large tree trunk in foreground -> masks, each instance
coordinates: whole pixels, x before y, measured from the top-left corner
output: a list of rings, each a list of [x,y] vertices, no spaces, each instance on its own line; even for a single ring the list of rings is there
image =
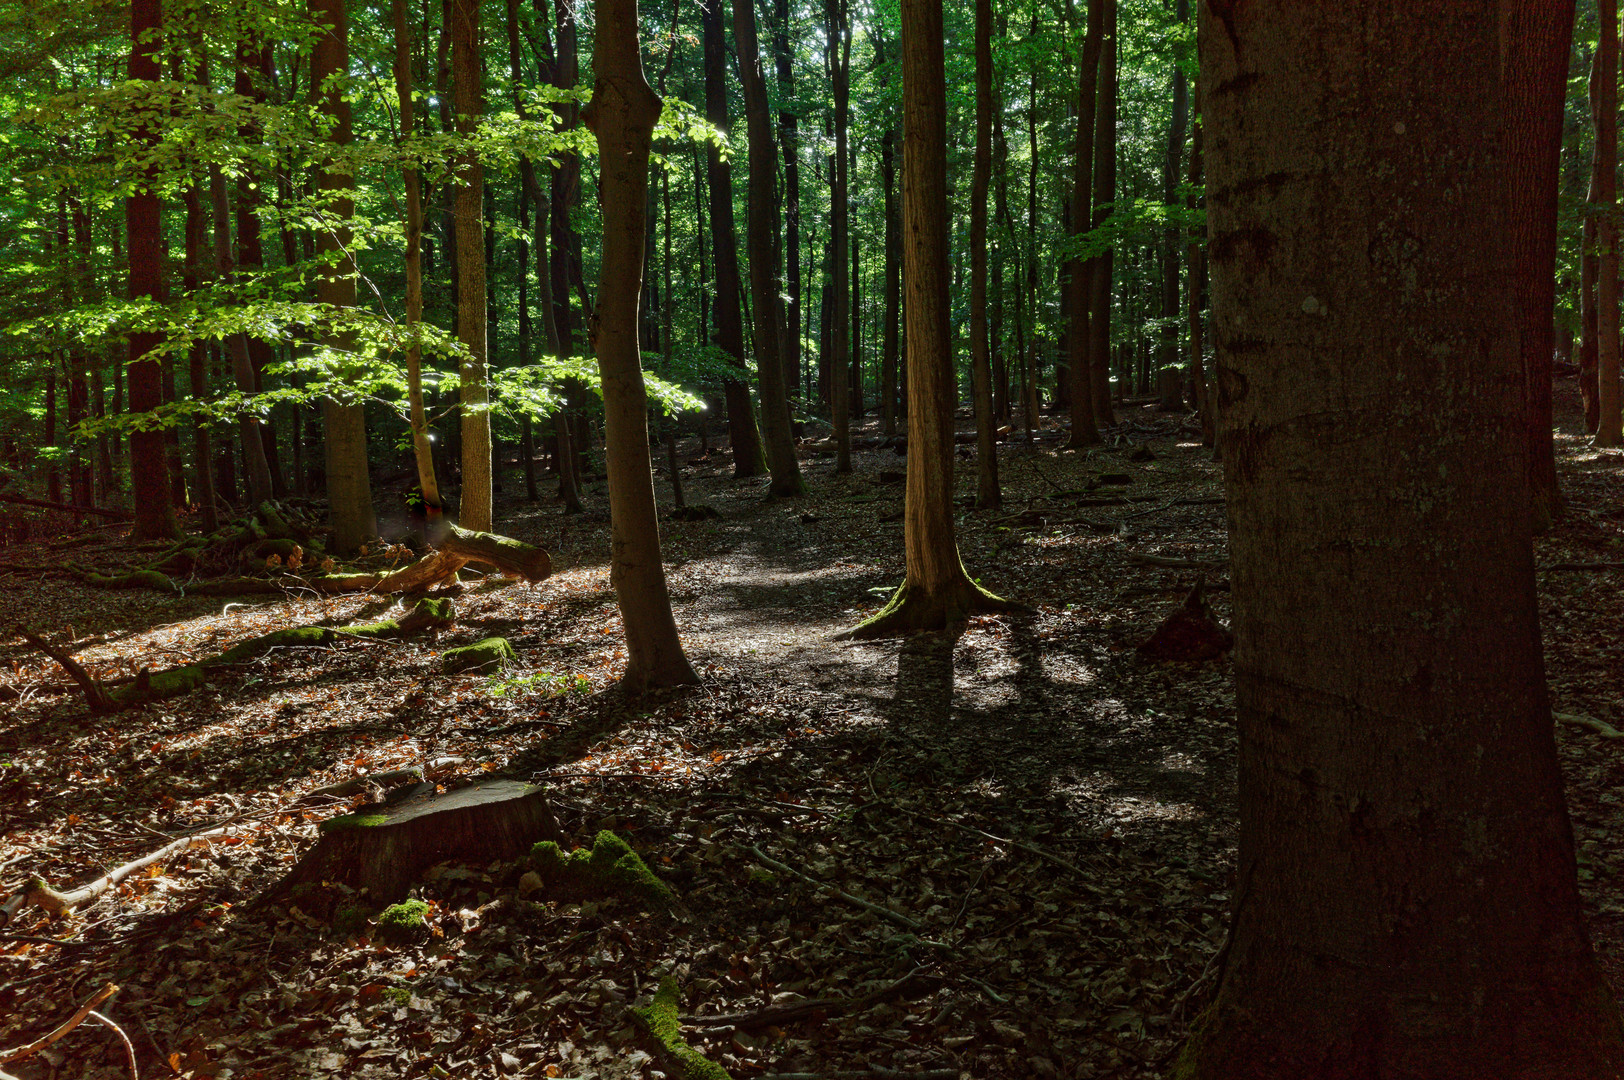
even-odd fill
[[[885,609],[843,635],[857,639],[957,627],[976,612],[1007,610],[1013,606],[977,586],[964,571],[954,537],[953,476],[955,381],[950,345],[949,256],[946,151],[946,102],[942,0],[902,0],[903,107],[907,137],[904,143],[902,212],[904,235],[908,377],[908,440],[905,533],[906,578]]]
[[[754,306],[755,350],[761,406],[761,427],[766,441],[772,496],[794,496],[805,492],[795,449],[783,351],[786,338],[777,269],[779,262],[776,239],[778,217],[776,162],[765,82],[761,68],[752,0],[734,0],[733,15],[741,81],[744,90],[748,135],[749,204],[747,222],[752,302]]]
[[[1624,1028],[1585,937],[1541,653],[1527,503],[1528,445],[1516,302],[1507,118],[1519,75],[1501,74],[1513,26],[1492,4],[1429,0],[1399,8],[1370,0],[1311,7],[1279,0],[1205,2],[1200,33],[1222,451],[1230,526],[1240,755],[1239,868],[1231,930],[1212,1007],[1197,1021],[1177,1074],[1195,1080],[1325,1077],[1614,1078],[1624,1069]]]
[[[634,694],[651,688],[696,682],[697,677],[683,652],[672,613],[661,557],[647,426],[647,398],[637,340],[637,308],[644,265],[644,208],[647,195],[649,151],[662,103],[644,78],[638,41],[636,0],[599,0],[593,61],[595,85],[585,120],[598,139],[603,233],[599,296],[592,334],[602,380],[612,531],[611,574],[626,632],[627,666],[621,685]]]
[[[988,197],[991,163],[992,119],[992,0],[975,0],[975,28],[976,115],[971,205],[971,304],[970,319],[973,396],[977,443],[978,509],[996,508],[1002,502],[998,474],[996,429],[999,424],[993,410],[993,386],[987,320],[988,224]]]
[[[1079,66],[1079,91],[1073,163],[1071,217],[1074,240],[1089,232],[1092,209],[1094,149],[1100,58],[1104,28],[1103,0],[1089,0],[1087,7],[1087,28]],[[1096,262],[1073,257],[1066,266],[1069,322],[1067,340],[1071,433],[1068,445],[1078,448],[1103,442],[1094,414],[1089,349],[1090,273]]]
[[[331,547],[338,553],[349,553],[377,534],[370,489],[364,403],[360,399],[330,395],[323,400],[322,414],[325,431],[325,480],[334,535]],[[317,300],[338,310],[356,305],[355,263],[351,254],[349,221],[353,213],[353,198],[338,193],[351,188],[354,178],[330,161],[317,176],[316,187],[326,201],[324,209],[329,223],[316,232],[316,254],[336,260],[336,265],[321,270],[316,285]],[[331,29],[317,36],[312,57],[312,94],[318,106],[334,124],[330,136],[335,155],[351,143],[351,106],[341,87],[328,85],[329,77],[349,70],[345,0],[307,0],[312,20]],[[342,334],[329,342],[334,348],[349,349],[354,342]]]
[[[167,539],[179,536],[170,498],[164,434],[161,429],[132,431],[129,437],[135,522],[131,537],[135,540]],[[129,263],[129,299],[157,302],[165,300],[162,276],[161,227],[159,200],[155,186],[140,186],[124,200]],[[161,404],[161,374],[159,360],[145,358],[163,343],[161,333],[141,331],[128,334],[129,413],[147,413]],[[162,26],[161,0],[132,0],[129,78],[156,84],[162,74],[157,57]],[[157,134],[143,127],[136,137],[148,146],[156,141]]]
[[[715,294],[712,310],[716,346],[735,359],[740,376],[724,380],[728,427],[734,460],[734,477],[741,478],[759,475],[765,463],[745,375],[742,304],[732,194],[731,166],[713,143],[707,147],[707,180],[712,236]],[[729,127],[726,85],[726,52],[722,0],[707,0],[701,3],[706,119],[725,133]]]

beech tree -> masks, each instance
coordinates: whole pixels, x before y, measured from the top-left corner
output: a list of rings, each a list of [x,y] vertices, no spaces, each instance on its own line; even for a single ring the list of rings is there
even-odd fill
[[[1200,27],[1215,338],[1233,589],[1241,812],[1237,897],[1212,1005],[1197,1022],[1176,1073],[1196,1080],[1322,1077],[1616,1077],[1624,1067],[1624,1028],[1585,937],[1541,653],[1529,523],[1526,400],[1515,309],[1517,251],[1505,242],[1519,200],[1513,121],[1531,87],[1503,59],[1513,36],[1544,21],[1505,17],[1505,5],[1427,0],[1400,8],[1364,0],[1335,5],[1205,0]]]
[[[841,636],[858,639],[957,627],[975,613],[1011,610],[1018,607],[982,588],[966,574],[954,538],[953,474],[955,383],[950,340],[946,115],[942,0],[901,0],[904,141],[903,145],[902,210],[908,385],[908,445],[904,525],[906,578],[883,610]]]
[[[1091,215],[1097,94],[1103,33],[1103,0],[1088,0],[1087,25],[1078,71],[1078,100],[1073,169],[1071,216],[1074,241],[1079,241],[1088,230]],[[1070,395],[1071,447],[1080,447],[1102,443],[1095,416],[1090,367],[1089,303],[1090,299],[1089,279],[1095,263],[1075,256],[1067,263],[1068,322],[1067,355]]]
[[[628,664],[621,685],[630,693],[698,681],[682,649],[670,604],[661,554],[647,427],[647,394],[641,368],[638,334],[638,307],[644,269],[645,222],[650,148],[662,104],[644,76],[639,45],[636,0],[598,0],[593,58],[594,91],[583,117],[598,140],[603,237],[598,304],[593,316],[592,337],[602,380],[611,519],[611,574],[625,628]]]
[[[487,312],[486,249],[484,219],[484,176],[477,149],[471,147],[459,156],[455,198],[455,243],[460,274],[458,294],[457,337],[468,353],[461,363],[459,388],[462,460],[462,481],[459,496],[459,522],[465,528],[487,532],[492,526],[492,452],[487,380]],[[466,139],[473,137],[483,110],[480,46],[479,0],[453,0],[451,7],[451,50],[457,132]]]

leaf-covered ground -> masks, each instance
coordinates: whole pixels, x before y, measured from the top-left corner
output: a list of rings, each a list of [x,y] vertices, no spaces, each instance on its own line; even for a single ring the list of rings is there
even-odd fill
[[[29,871],[67,889],[189,830],[234,819],[238,834],[172,858],[65,921],[29,909],[0,934],[0,1047],[45,1033],[108,981],[122,989],[102,1010],[130,1036],[144,1077],[647,1077],[657,1072],[627,1013],[670,974],[683,986],[686,1038],[734,1075],[882,1070],[980,1077],[1158,1077],[1203,993],[1229,901],[1234,838],[1232,702],[1227,662],[1163,665],[1134,652],[1200,571],[1134,561],[1140,557],[1223,563],[1225,551],[1217,467],[1174,418],[1132,409],[1111,448],[1086,454],[1004,448],[1005,510],[960,514],[963,561],[989,588],[1037,607],[1036,616],[978,618],[962,636],[837,645],[829,636],[876,608],[901,576],[902,458],[881,447],[858,452],[854,476],[835,477],[832,457],[808,455],[809,498],[764,502],[765,479],[735,481],[723,452],[684,467],[688,498],[716,507],[718,519],[662,525],[677,620],[703,683],[629,704],[610,688],[625,659],[607,568],[603,483],[591,484],[584,518],[512,498],[523,484],[510,474],[499,528],[550,548],[560,572],[534,587],[491,580],[462,587],[456,626],[435,636],[271,651],[188,696],[107,717],[89,716],[57,667],[13,638],[0,647],[0,679],[24,694],[0,705],[0,895],[9,896]],[[316,823],[371,797],[307,798],[324,784],[416,763],[446,787],[498,772],[544,784],[567,833],[585,846],[599,828],[619,831],[682,897],[677,915],[650,914],[624,899],[566,906],[520,884],[521,864],[436,867],[420,887],[432,928],[424,943],[395,947],[298,904],[251,905],[313,843]],[[103,679],[186,662],[275,627],[376,618],[389,601],[363,597],[236,601],[89,590],[47,568],[128,556],[115,529],[0,554],[8,614],[60,643]],[[1540,583],[1555,708],[1624,726],[1619,612],[1624,572],[1542,572]],[[1583,728],[1560,725],[1589,919],[1610,976],[1624,982],[1624,905],[1616,817],[1624,747]],[[1624,457],[1590,451],[1570,420],[1558,442],[1571,514],[1538,548],[1540,565],[1624,560]],[[91,1022],[8,1070],[23,1078],[129,1076],[119,1036]],[[521,661],[498,677],[440,675],[438,653],[496,633],[513,641]],[[961,462],[960,493],[974,491],[973,463]]]

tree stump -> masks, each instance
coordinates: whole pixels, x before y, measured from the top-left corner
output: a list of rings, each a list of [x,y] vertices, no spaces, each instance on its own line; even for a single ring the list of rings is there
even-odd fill
[[[1139,653],[1149,659],[1182,662],[1194,662],[1219,658],[1233,646],[1233,637],[1212,615],[1203,595],[1203,583],[1198,582],[1180,607],[1167,616],[1151,637],[1137,647]]]
[[[302,884],[338,883],[367,892],[375,905],[399,900],[430,866],[450,860],[478,863],[519,858],[540,840],[564,841],[563,835],[538,786],[510,780],[491,780],[444,794],[409,798],[394,806],[370,808],[322,823],[318,844],[265,898],[268,903]]]

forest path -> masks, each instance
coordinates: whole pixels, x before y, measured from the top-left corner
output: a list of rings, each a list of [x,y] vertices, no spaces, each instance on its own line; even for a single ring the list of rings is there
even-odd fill
[[[608,572],[601,482],[588,485],[586,516],[508,500],[501,528],[552,549],[560,572],[540,585],[468,584],[457,599],[459,624],[438,639],[274,654],[191,696],[92,722],[73,698],[34,695],[0,715],[0,887],[29,867],[66,886],[162,842],[152,835],[246,811],[255,825],[245,842],[180,859],[67,924],[26,918],[8,930],[77,941],[71,948],[0,938],[0,1045],[20,1042],[108,978],[126,986],[111,1013],[135,1034],[145,1073],[225,1077],[495,1075],[646,1077],[620,1008],[664,972],[682,979],[692,1012],[717,1015],[810,997],[880,997],[777,1026],[688,1032],[703,1050],[742,1077],[760,1071],[957,1068],[977,1077],[1159,1077],[1191,1016],[1190,990],[1221,938],[1232,875],[1234,754],[1229,663],[1148,663],[1133,651],[1193,580],[1193,572],[1135,562],[1140,556],[1222,562],[1225,550],[1217,465],[1167,417],[1124,409],[1123,444],[1087,455],[1003,447],[1006,510],[961,513],[960,549],[969,572],[1037,614],[975,618],[961,636],[836,644],[829,637],[878,607],[901,576],[900,473],[905,461],[888,450],[860,450],[852,477],[811,456],[806,499],[765,502],[765,480],[731,480],[725,452],[685,469],[689,500],[716,506],[717,520],[661,524],[677,623],[703,683],[631,704],[607,691],[625,661]],[[316,821],[347,807],[296,806],[299,794],[354,774],[450,757],[442,782],[506,771],[546,784],[567,831],[584,842],[601,826],[627,834],[695,913],[688,922],[657,921],[614,901],[585,910],[517,895],[514,867],[451,868],[422,885],[437,935],[421,946],[386,949],[329,931],[325,899],[254,916],[242,904],[308,846]],[[356,596],[238,605],[145,593],[98,593],[47,576],[13,591],[19,612],[49,634],[81,640],[80,658],[104,675],[181,662],[275,626],[372,618],[385,602]],[[1624,726],[1616,617],[1624,575],[1550,575],[1541,578],[1555,704]],[[1614,837],[1624,760],[1612,743],[1561,728],[1592,931],[1615,979],[1624,950],[1624,851]],[[1615,558],[1624,541],[1622,458],[1589,452],[1564,412],[1562,475],[1579,512],[1540,545],[1540,563]],[[521,663],[498,677],[440,675],[437,652],[496,632],[514,641]],[[60,1074],[122,1076],[122,1049],[89,1030],[61,1044]],[[751,849],[920,924],[913,932],[766,867]],[[13,680],[58,681],[50,664],[12,648]],[[47,1075],[44,1057],[14,1067],[24,1080]],[[960,462],[960,495],[972,494],[974,469]]]

